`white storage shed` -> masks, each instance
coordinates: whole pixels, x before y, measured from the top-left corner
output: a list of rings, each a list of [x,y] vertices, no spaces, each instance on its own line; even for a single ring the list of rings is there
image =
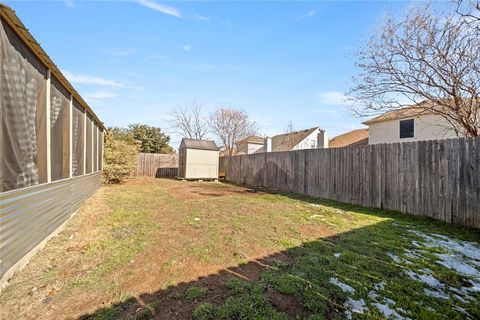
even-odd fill
[[[179,150],[179,177],[186,179],[218,179],[219,165],[219,149],[215,143],[216,142],[205,140],[197,140],[184,138],[181,142]]]

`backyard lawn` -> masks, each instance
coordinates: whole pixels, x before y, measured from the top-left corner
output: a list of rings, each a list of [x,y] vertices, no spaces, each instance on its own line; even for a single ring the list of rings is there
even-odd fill
[[[0,296],[0,319],[34,318],[49,319],[75,318],[90,319],[400,319],[480,319],[480,231],[455,227],[412,216],[286,194],[271,194],[215,182],[185,182],[162,179],[134,179],[122,185],[106,186],[99,190],[69,222],[63,232],[56,237],[21,271],[17,273]]]

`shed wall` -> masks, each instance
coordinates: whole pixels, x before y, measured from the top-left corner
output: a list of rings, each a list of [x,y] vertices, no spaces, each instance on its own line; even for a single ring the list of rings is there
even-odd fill
[[[189,179],[218,179],[219,155],[219,151],[190,149],[186,149],[186,162],[185,174],[184,178]]]

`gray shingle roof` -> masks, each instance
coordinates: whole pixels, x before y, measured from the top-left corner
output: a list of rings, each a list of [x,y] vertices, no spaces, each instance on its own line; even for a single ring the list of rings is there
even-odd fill
[[[197,140],[193,139],[183,138],[181,144],[182,145],[189,149],[209,150],[218,151],[219,149],[215,143],[214,141],[206,140]]]

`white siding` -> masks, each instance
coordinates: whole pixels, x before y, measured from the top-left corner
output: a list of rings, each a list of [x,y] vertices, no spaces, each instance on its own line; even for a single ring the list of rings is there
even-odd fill
[[[252,154],[254,153],[264,146],[265,145],[261,144],[248,143],[247,146],[247,154]]]
[[[324,145],[322,146],[318,146],[318,134],[321,132],[320,129],[317,129],[308,136],[298,144],[291,149],[294,150],[312,149],[319,148],[328,148],[328,139],[326,133],[324,133]]]
[[[452,138],[457,137],[451,125],[441,116],[431,114],[408,118],[377,122],[369,125],[369,144],[388,143],[423,140],[430,140]],[[414,119],[414,138],[404,138],[400,139],[400,120]]]
[[[189,179],[218,179],[219,155],[219,151],[204,150],[190,149],[186,149],[186,170],[184,178]]]

